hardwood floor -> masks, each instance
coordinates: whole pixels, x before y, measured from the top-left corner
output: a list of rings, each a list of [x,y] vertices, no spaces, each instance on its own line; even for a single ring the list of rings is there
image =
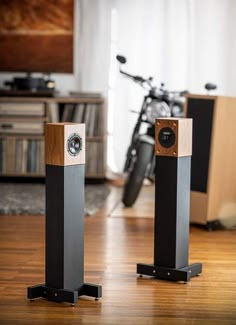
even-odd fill
[[[152,215],[153,203],[150,199],[153,195],[153,187],[145,187],[139,201],[134,209],[123,210],[119,202],[121,189],[112,187],[112,191],[103,209],[95,216],[85,218],[85,281],[103,285],[103,297],[98,301],[84,297],[79,299],[74,308],[65,303],[55,303],[40,299],[33,302],[28,301],[26,297],[26,290],[28,286],[44,283],[44,232],[45,218],[41,216],[0,216],[0,324],[101,324],[224,324],[236,324],[236,231],[222,231],[208,232],[199,228],[191,227],[190,234],[190,262],[203,262],[203,273],[186,284],[163,281],[147,277],[139,278],[136,274],[136,262],[153,263],[153,220]]]

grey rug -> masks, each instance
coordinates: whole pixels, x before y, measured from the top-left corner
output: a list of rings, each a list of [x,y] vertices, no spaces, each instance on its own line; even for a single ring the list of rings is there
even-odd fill
[[[18,183],[14,184],[4,183],[0,183],[0,215],[45,215],[45,184],[26,184]],[[94,215],[102,206],[104,202],[110,191],[108,187],[104,184],[98,185],[85,185],[85,215]]]

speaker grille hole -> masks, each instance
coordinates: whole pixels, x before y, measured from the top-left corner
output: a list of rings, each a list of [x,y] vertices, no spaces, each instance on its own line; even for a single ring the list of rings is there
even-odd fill
[[[78,134],[74,133],[68,138],[67,143],[67,149],[70,155],[75,156],[77,156],[82,149],[82,140],[80,136]]]

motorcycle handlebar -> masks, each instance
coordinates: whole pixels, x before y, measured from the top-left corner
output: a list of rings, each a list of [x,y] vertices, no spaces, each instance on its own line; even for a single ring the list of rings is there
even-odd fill
[[[130,73],[125,72],[122,70],[120,70],[120,73],[132,79],[137,82],[143,83],[147,81],[147,80],[141,77],[142,76],[137,76],[129,74]]]
[[[143,84],[145,83],[151,88],[148,90],[158,92],[161,92],[157,95],[160,96],[166,96],[168,97],[172,95],[173,96],[178,96],[182,97],[188,92],[187,90],[181,91],[169,91],[163,88],[165,86],[162,83],[160,88],[153,87],[152,82],[152,77],[145,79],[143,77],[135,75],[130,74],[120,69],[120,73],[130,78],[136,82],[140,84],[144,87]]]

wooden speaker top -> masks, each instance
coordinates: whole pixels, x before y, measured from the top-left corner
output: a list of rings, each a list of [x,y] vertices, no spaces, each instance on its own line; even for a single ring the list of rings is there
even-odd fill
[[[85,124],[71,123],[50,123],[46,124],[45,129],[45,160],[46,164],[51,165],[65,166],[81,164],[85,164]]]
[[[169,156],[173,157],[190,156],[192,155],[192,119],[186,118],[160,118],[156,119],[155,128],[155,155],[160,156]]]

